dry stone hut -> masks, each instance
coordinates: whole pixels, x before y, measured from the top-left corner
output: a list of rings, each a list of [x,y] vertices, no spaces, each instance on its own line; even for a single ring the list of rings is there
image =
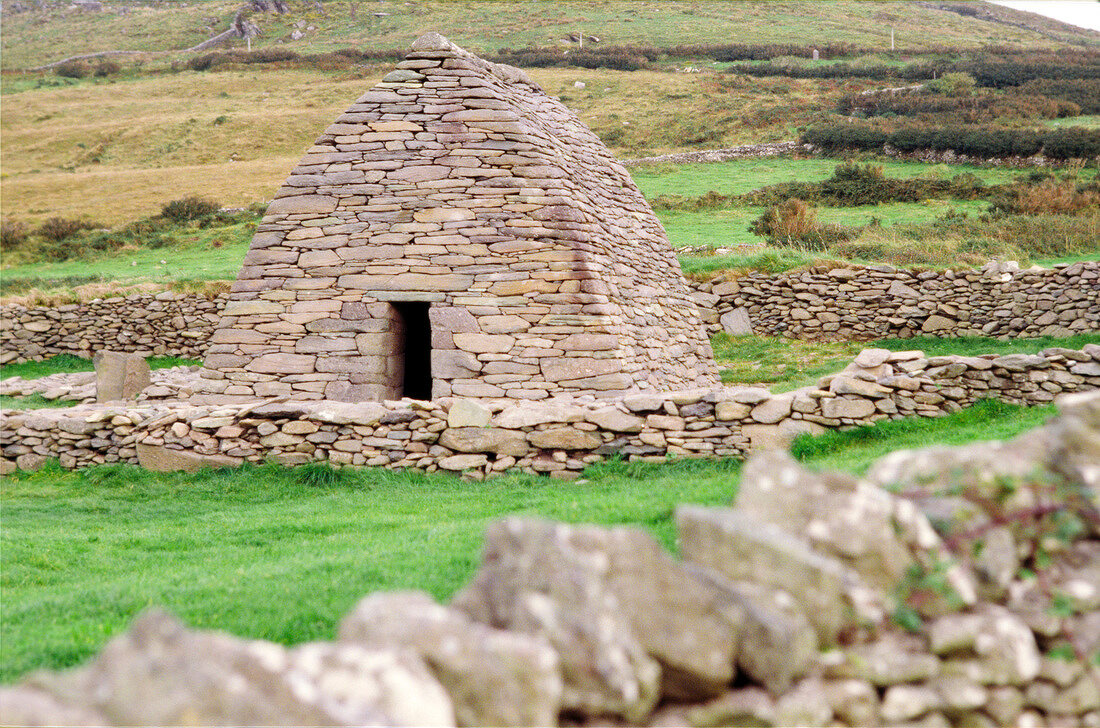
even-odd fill
[[[207,391],[223,396],[286,396],[351,401],[450,396],[540,399],[564,392],[600,395],[717,385],[716,367],[694,303],[666,235],[626,171],[588,128],[517,69],[485,62],[432,33],[419,38],[408,57],[324,132],[278,192],[255,235],[206,358]]]

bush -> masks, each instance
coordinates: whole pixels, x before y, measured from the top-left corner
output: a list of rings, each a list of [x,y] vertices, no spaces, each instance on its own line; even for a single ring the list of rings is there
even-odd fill
[[[930,89],[945,96],[958,98],[972,96],[976,87],[976,82],[973,76],[967,73],[957,72],[951,72],[943,75],[928,84]]]
[[[1077,215],[1100,212],[1100,189],[1096,184],[1079,186],[1073,178],[1058,180],[1049,178],[1036,184],[1016,186],[1009,194],[994,201],[990,211],[1029,215]]]
[[[116,61],[104,59],[100,61],[96,66],[94,70],[94,75],[97,77],[105,77],[119,74],[122,70],[122,66]]]
[[[24,246],[28,239],[29,235],[29,231],[26,225],[20,221],[10,218],[0,220],[0,246],[9,250]]]
[[[822,225],[817,222],[815,210],[799,199],[790,199],[783,203],[769,208],[749,226],[749,231],[768,240],[770,244],[781,247],[796,247],[809,250],[823,250],[833,243],[847,239],[853,235],[854,231],[835,225]]]
[[[1034,155],[1041,151],[1047,156],[1055,159],[1092,158],[1100,155],[1100,130],[1072,127],[1045,132],[1023,129],[991,129],[979,126],[962,126],[946,127],[920,126],[904,127],[891,133],[856,123],[838,123],[814,126],[805,131],[801,138],[804,143],[812,144],[828,151],[847,149],[878,151],[887,143],[903,153],[927,149],[937,151],[953,150],[958,153],[976,157],[987,158]]]
[[[1100,80],[1033,79],[1028,81],[1015,89],[1019,93],[1039,95],[1065,102],[1075,104],[1080,108],[1078,113],[1087,114],[1095,114],[1100,113]]]
[[[43,222],[35,231],[36,235],[45,241],[56,243],[63,241],[85,230],[96,229],[98,225],[83,219],[75,219],[56,217],[52,217]]]
[[[1047,156],[1056,159],[1089,159],[1100,156],[1100,130],[1081,127],[1069,127],[1048,132],[1042,138],[1043,153]]]
[[[217,212],[221,207],[220,203],[195,196],[174,200],[163,206],[161,213],[161,217],[180,223],[206,218]]]
[[[80,79],[88,76],[91,72],[91,68],[85,63],[81,61],[68,61],[55,67],[54,71],[56,75],[68,78]]]

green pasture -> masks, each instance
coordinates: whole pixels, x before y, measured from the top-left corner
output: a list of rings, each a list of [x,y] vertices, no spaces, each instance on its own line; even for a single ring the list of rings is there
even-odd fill
[[[813,182],[825,180],[831,177],[840,160],[828,158],[808,158],[773,157],[769,158],[740,159],[714,163],[671,164],[645,165],[633,168],[630,175],[649,200],[664,195],[699,196],[711,191],[726,195],[745,194],[766,186],[786,182]],[[902,178],[923,176],[947,179],[962,173],[971,173],[989,184],[1009,182],[1026,173],[1019,170],[1001,167],[884,160],[875,160],[871,163],[882,167],[886,176]]]

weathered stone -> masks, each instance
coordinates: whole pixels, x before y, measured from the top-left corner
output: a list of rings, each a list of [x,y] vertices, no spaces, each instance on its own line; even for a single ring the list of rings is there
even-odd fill
[[[370,648],[382,646],[411,649],[422,657],[436,677],[452,697],[458,724],[462,726],[543,726],[556,724],[562,696],[562,681],[557,655],[548,642],[537,636],[499,630],[472,621],[462,611],[437,605],[428,595],[418,592],[399,592],[368,596],[340,624],[340,641]]]
[[[856,623],[850,593],[860,587],[853,576],[837,561],[813,552],[802,541],[771,524],[760,522],[746,513],[731,509],[679,506],[676,511],[676,520],[682,555],[688,560],[715,570],[733,580],[742,580],[784,589],[792,595],[816,629],[820,641],[825,644],[834,643],[841,630]]]
[[[149,445],[139,442],[136,446],[138,461],[143,468],[156,472],[171,472],[175,471],[196,472],[204,468],[215,468],[234,467],[241,464],[243,459],[220,454],[212,455],[201,454],[192,450],[181,450],[171,449],[161,445]]]
[[[461,398],[455,400],[448,411],[447,422],[449,428],[468,427],[486,427],[492,416],[491,410],[472,400]]]
[[[521,457],[531,450],[524,433],[520,431],[481,427],[460,427],[446,429],[440,434],[439,444],[452,450],[469,453],[491,453]]]
[[[755,421],[764,424],[774,424],[790,415],[793,399],[792,395],[775,395],[754,407],[751,411],[750,416]]]
[[[531,432],[528,436],[529,443],[538,448],[549,450],[590,450],[599,447],[602,441],[597,433],[585,431],[564,427],[558,427]]]
[[[380,722],[395,725],[454,725],[454,715],[449,699],[418,659],[391,653],[334,650],[332,646],[306,646],[292,653],[273,643],[243,641],[220,633],[188,631],[180,622],[161,612],[147,612],[124,634],[111,641],[94,661],[76,671],[54,675],[40,674],[28,680],[27,687],[48,695],[67,710],[65,714],[47,713],[52,721],[65,716],[101,716],[105,723],[119,725],[357,725]]]
[[[849,396],[840,396],[822,400],[822,414],[828,418],[862,419],[871,416],[876,410],[874,403],[865,399],[856,399]]]
[[[656,675],[661,674],[663,695],[680,699],[696,699],[718,694],[733,677],[733,665],[744,615],[730,593],[709,578],[681,568],[651,537],[635,529],[579,527],[528,519],[509,519],[488,529],[484,565],[469,587],[458,595],[454,603],[488,624],[520,628],[520,623],[550,637],[562,655],[568,692],[578,704],[617,706],[614,711],[630,717],[656,699]],[[560,629],[582,617],[607,626],[573,635]],[[654,670],[638,649],[659,662],[662,670]],[[621,672],[633,663],[634,675]],[[621,691],[628,685],[633,693]]]
[[[144,389],[150,385],[150,367],[141,355],[101,350],[94,355],[93,362],[96,373],[96,400],[100,402],[125,399],[133,399]]]
[[[747,309],[743,308],[736,308],[722,315],[719,320],[722,330],[726,333],[732,336],[740,336],[753,334],[753,328]]]
[[[487,458],[485,455],[473,454],[462,454],[444,458],[439,461],[439,467],[445,470],[456,471],[461,471],[476,468],[482,468],[487,462]]]
[[[587,412],[586,419],[602,429],[617,432],[635,433],[642,431],[645,421],[641,418],[624,412],[614,407],[607,407]]]

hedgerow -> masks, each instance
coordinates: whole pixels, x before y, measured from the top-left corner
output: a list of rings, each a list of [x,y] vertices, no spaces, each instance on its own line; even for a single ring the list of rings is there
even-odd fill
[[[830,151],[849,150],[879,151],[887,144],[903,153],[922,150],[943,151],[951,150],[957,153],[982,158],[993,158],[1015,156],[1030,156],[1041,153],[1050,158],[1061,160],[1078,158],[1089,159],[1100,155],[1100,130],[1076,127],[1045,131],[1022,129],[993,129],[981,127],[944,127],[918,126],[904,127],[891,132],[857,123],[842,122],[817,125],[806,130],[801,137],[802,142]]]

